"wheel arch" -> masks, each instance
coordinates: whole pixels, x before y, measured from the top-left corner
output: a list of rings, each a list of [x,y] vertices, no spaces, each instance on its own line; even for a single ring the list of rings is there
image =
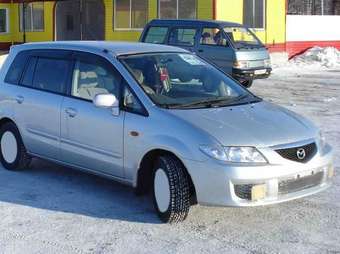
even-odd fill
[[[12,118],[5,116],[6,117],[2,117],[0,120],[0,129],[4,124],[9,123],[11,123],[15,125],[19,133],[23,143],[24,143],[25,148],[26,147],[25,142],[23,138],[22,132],[21,131],[19,127]]]
[[[158,157],[164,155],[170,155],[175,157],[182,165],[189,180],[190,187],[191,201],[192,204],[197,204],[196,190],[190,174],[183,162],[176,154],[168,150],[162,149],[154,149],[149,151],[143,156],[138,169],[137,176],[136,185],[135,190],[137,195],[142,195],[146,194],[150,191],[152,184],[152,173],[153,165]]]
[[[8,117],[4,117],[0,119],[0,128],[5,124],[10,122],[13,123],[18,129],[18,127],[12,119]]]

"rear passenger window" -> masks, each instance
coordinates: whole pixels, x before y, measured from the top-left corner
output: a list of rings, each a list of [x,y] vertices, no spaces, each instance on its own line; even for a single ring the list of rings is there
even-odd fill
[[[196,29],[184,28],[176,28],[171,31],[169,42],[170,44],[177,45],[190,46],[194,45],[196,32]]]
[[[29,87],[32,87],[33,76],[34,74],[37,58],[35,57],[31,57],[29,61],[25,71],[23,77],[21,81],[21,85]]]
[[[47,91],[58,93],[63,93],[65,88],[67,79],[69,63],[67,60],[56,59],[42,58],[38,58],[36,65],[33,82],[33,86],[36,88]]]
[[[168,32],[168,28],[166,27],[150,27],[147,32],[147,34],[145,38],[144,42],[149,43],[163,44],[165,42],[166,36]]]
[[[15,58],[9,69],[5,78],[5,82],[7,83],[14,84],[18,84],[20,80],[21,76],[26,64],[27,55],[26,52],[20,52]]]

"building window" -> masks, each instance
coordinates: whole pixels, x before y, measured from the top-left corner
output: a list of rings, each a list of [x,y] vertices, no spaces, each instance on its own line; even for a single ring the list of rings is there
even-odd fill
[[[36,3],[32,3],[20,4],[19,8],[20,18],[20,31],[23,31],[25,28],[25,31],[33,32],[38,31],[44,31],[44,3],[40,2],[34,2]]]
[[[244,0],[243,15],[243,24],[248,27],[253,28],[265,29],[265,0]]]
[[[8,13],[8,9],[4,8],[1,8],[0,11],[0,33],[8,33],[9,31]]]
[[[196,19],[197,17],[197,0],[159,0],[158,4],[159,14],[159,18],[164,19]]]
[[[148,0],[115,0],[115,5],[114,25],[115,29],[142,29],[146,24],[148,20]]]

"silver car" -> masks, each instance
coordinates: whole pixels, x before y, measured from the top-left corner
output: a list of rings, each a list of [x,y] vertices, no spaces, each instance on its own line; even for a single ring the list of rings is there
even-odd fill
[[[163,222],[177,222],[185,219],[192,204],[199,204],[219,206],[258,206],[286,201],[316,193],[329,187],[333,175],[332,148],[326,143],[322,134],[310,121],[288,110],[265,101],[251,93],[230,77],[195,55],[178,48],[153,44],[94,42],[54,42],[27,44],[13,47],[0,72],[0,161],[7,170],[25,169],[34,156],[116,180],[134,187],[137,194],[153,193],[154,207]]]

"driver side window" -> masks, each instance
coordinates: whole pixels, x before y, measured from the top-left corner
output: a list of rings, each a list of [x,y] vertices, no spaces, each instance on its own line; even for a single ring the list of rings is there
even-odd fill
[[[119,89],[122,77],[112,68],[107,64],[107,65],[98,61],[93,62],[89,61],[77,60],[74,67],[72,84],[72,88],[71,95],[80,98],[92,101],[97,94],[105,94],[110,93],[116,96],[116,98],[119,98]]]

